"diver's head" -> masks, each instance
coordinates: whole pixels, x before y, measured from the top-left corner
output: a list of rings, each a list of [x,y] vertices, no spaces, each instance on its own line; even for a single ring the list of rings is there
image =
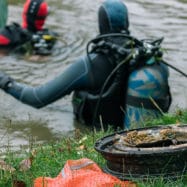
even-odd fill
[[[26,0],[26,1],[23,8],[22,19],[23,19],[22,23],[22,27],[29,30],[30,31],[35,32],[43,29],[43,26],[45,22],[45,20],[48,14],[48,4],[42,0]]]
[[[128,17],[128,11],[126,5],[120,0],[105,0],[102,4],[99,9],[98,16],[99,28],[100,34],[114,33],[118,33],[123,31],[127,33],[128,33],[129,22]]]

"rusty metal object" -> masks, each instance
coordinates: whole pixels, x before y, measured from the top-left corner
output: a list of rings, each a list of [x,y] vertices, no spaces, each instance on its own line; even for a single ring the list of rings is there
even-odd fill
[[[183,143],[187,143],[187,128],[173,125],[171,126],[165,126],[161,128],[154,129],[150,129],[134,130],[126,133],[122,135],[118,135],[118,133],[114,138],[116,141],[115,145],[123,146],[136,147],[149,147],[153,146],[157,147],[160,146],[164,146],[175,145]]]
[[[114,134],[104,137],[96,142],[95,148],[106,160],[106,165],[104,170],[109,173],[116,176],[121,179],[136,178],[158,177],[171,178],[175,178],[182,175],[187,172],[187,139],[186,135],[187,125],[174,126],[170,125],[168,126],[161,126],[146,128],[138,129],[127,131],[123,131],[117,134],[118,135]],[[128,142],[126,138],[139,133],[138,140],[134,139]],[[147,131],[150,136],[152,131],[154,138],[151,136],[149,140],[145,132]],[[125,143],[121,138],[125,136]],[[160,136],[157,135],[161,132]]]

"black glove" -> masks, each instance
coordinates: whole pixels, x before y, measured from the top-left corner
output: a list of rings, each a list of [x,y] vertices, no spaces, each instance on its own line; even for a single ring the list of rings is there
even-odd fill
[[[6,90],[8,88],[8,84],[13,82],[13,79],[6,74],[2,72],[0,72],[0,88],[4,90]]]

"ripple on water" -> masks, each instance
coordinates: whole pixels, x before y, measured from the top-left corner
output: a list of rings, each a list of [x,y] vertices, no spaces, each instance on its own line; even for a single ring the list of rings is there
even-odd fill
[[[59,35],[59,39],[52,55],[45,57],[32,56],[28,58],[12,55],[8,55],[0,58],[0,62],[1,70],[6,72],[19,81],[33,85],[37,85],[45,82],[53,78],[64,70],[68,64],[73,62],[77,57],[85,53],[85,47],[88,41],[97,35],[98,28],[97,19],[97,10],[102,0],[91,1],[79,0],[49,0],[50,10],[50,14],[47,19],[46,26],[56,31]],[[187,41],[186,43],[187,34],[186,30],[187,24],[187,4],[185,0],[133,0],[127,0],[126,3],[129,9],[130,29],[132,34],[141,39],[151,37],[164,37],[163,48],[167,51],[163,56],[168,62],[186,72],[187,68],[186,59],[187,61]],[[12,143],[13,146],[28,143],[28,139],[26,138],[29,134],[34,137],[39,142],[55,139],[64,133],[66,134],[75,128],[72,112],[71,99],[71,95],[64,98],[42,109],[38,110],[34,109],[19,102],[0,91],[0,119],[7,119],[0,121],[2,127],[0,131],[1,144],[6,144],[8,136]],[[170,72],[170,84],[173,98],[172,111],[178,106],[187,108],[187,84],[185,78],[171,69]],[[9,18],[8,23],[14,21],[21,22],[22,3],[25,1],[20,1],[19,4],[9,5]],[[12,121],[13,126],[9,129],[6,120]],[[3,135],[10,129],[7,137]]]

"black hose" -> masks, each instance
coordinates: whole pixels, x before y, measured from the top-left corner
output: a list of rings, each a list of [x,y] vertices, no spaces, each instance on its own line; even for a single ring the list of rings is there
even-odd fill
[[[162,63],[173,69],[183,75],[183,76],[187,77],[187,74],[177,68],[163,60],[162,59]]]

